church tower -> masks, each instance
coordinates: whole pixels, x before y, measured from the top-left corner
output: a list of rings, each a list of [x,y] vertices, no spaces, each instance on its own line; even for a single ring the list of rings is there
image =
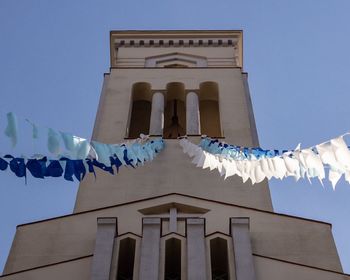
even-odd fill
[[[2,279],[30,279],[153,280],[263,280],[298,279],[341,280],[350,278],[343,273],[329,223],[275,213],[273,209],[267,181],[253,185],[236,176],[224,180],[218,173],[200,169],[193,165],[190,158],[182,152],[178,138],[186,135],[191,142],[198,143],[202,134],[236,145],[259,146],[247,79],[247,73],[243,72],[243,32],[234,30],[191,31],[111,31],[110,36],[110,72],[105,74],[92,139],[104,143],[120,143],[143,134],[164,138],[165,148],[153,161],[135,169],[122,167],[116,176],[97,170],[96,176],[87,176],[80,184],[73,214],[18,226]]]

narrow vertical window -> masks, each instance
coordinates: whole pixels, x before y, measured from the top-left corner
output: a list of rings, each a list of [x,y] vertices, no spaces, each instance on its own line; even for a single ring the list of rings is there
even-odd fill
[[[200,111],[201,129],[201,133],[213,137],[221,137],[221,126],[220,115],[219,102],[218,85],[214,82],[203,82],[200,86],[200,101],[199,105]]]
[[[215,238],[211,240],[210,241],[210,257],[211,263],[212,279],[215,280],[229,280],[228,254],[227,243],[228,242],[224,239],[220,238]]]
[[[138,138],[141,133],[145,134],[149,134],[150,122],[151,107],[151,103],[147,101],[141,100],[137,100],[139,101],[134,101],[132,107],[132,111],[129,136],[131,138]]]
[[[150,127],[151,109],[152,105],[151,103],[152,99],[151,88],[150,84],[146,83],[136,83],[133,87],[132,97],[131,112],[129,130],[128,134],[129,138],[138,138],[142,132],[144,134],[149,134]]]
[[[165,244],[165,267],[164,280],[181,280],[181,242],[180,240],[175,238],[170,238],[172,239],[167,240]]]
[[[134,265],[135,257],[135,252],[136,242],[134,239],[130,238],[126,238],[122,240],[121,239],[119,247],[118,264],[117,280],[132,280],[133,278]]]
[[[185,95],[185,91],[184,84],[176,82],[172,82],[167,84],[167,102],[165,107],[164,118],[164,126],[163,137],[170,139],[175,139],[180,136],[186,135],[186,116]]]

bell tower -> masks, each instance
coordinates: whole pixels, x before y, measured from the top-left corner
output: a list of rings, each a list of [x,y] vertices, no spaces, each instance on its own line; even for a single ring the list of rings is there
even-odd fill
[[[200,31],[111,31],[110,36],[110,72],[105,74],[92,139],[106,143],[118,143],[137,138],[142,134],[163,138],[166,146],[154,160],[134,169],[123,167],[114,175],[96,169],[96,176],[86,176],[79,186],[74,212],[70,215],[19,225],[2,278],[8,280],[27,279],[140,280],[306,280],[342,280],[350,278],[343,273],[331,231],[331,224],[273,212],[268,183],[264,181],[253,186],[236,175],[225,180],[217,173],[195,167],[180,146],[178,137],[186,136],[192,143],[198,143],[202,134],[236,145],[259,146],[247,79],[247,73],[243,72],[243,32],[235,30]]]
[[[267,210],[273,210],[267,182],[262,183],[257,187],[242,183],[239,178],[221,179],[219,175],[210,173],[197,169],[181,151],[177,137],[187,135],[191,141],[198,142],[202,134],[217,138],[222,138],[228,143],[249,146],[257,146],[258,142],[247,80],[247,74],[242,71],[243,58],[242,53],[243,40],[241,31],[112,31],[110,35],[111,47],[111,72],[105,75],[104,83],[93,134],[93,140],[110,143],[119,143],[128,139],[138,138],[141,133],[165,138],[166,148],[154,162],[137,170],[123,170],[116,177],[98,173],[98,180],[90,177],[81,184],[76,202],[75,211],[85,210],[172,193],[179,193],[231,203]]]

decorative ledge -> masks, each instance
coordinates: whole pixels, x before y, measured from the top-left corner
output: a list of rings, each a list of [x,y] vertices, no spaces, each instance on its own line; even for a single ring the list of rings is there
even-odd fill
[[[240,67],[242,67],[243,55],[243,33],[239,30],[172,30],[164,31],[158,30],[160,31],[112,31],[110,34],[111,60],[111,66],[115,66],[118,50],[129,48],[170,48],[172,53],[174,52],[174,48],[178,48],[181,53],[183,48],[233,48],[233,65]]]
[[[222,39],[217,38],[215,39],[157,39],[144,39],[140,40],[136,39],[115,39],[114,41],[115,47],[119,48],[122,47],[228,47],[237,45],[238,39],[230,39],[226,38]]]

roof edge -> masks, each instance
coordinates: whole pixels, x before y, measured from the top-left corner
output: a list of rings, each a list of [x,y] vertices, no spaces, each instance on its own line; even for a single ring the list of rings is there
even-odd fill
[[[61,264],[71,262],[82,259],[91,257],[94,255],[92,254],[88,254],[90,255],[86,255],[74,258],[52,263],[44,265],[34,267],[17,271],[1,275],[0,274],[0,278],[3,278],[12,275],[22,273],[29,271],[36,270],[34,269],[39,269],[47,267]]]
[[[306,221],[319,223],[327,225],[332,227],[332,223],[306,218],[285,214],[251,207],[234,204],[220,201],[193,196],[185,194],[177,193],[169,193],[153,197],[136,200],[118,204],[83,211],[74,213],[41,220],[31,222],[17,225],[16,228],[30,225],[49,221],[62,218],[84,214],[92,212],[99,211],[112,208],[140,202],[161,198],[168,196],[176,195],[190,198],[199,199],[199,200],[211,202],[229,206],[237,207],[243,209],[251,210],[269,214],[287,217]]]
[[[310,268],[327,272],[334,273],[347,276],[350,276],[350,274],[347,274],[341,271],[332,270],[319,267],[317,267],[300,263],[295,262],[281,259],[273,257],[265,256],[267,255],[262,255],[254,253],[252,255],[254,256],[263,258],[272,260],[286,263],[294,265],[299,266]]]

